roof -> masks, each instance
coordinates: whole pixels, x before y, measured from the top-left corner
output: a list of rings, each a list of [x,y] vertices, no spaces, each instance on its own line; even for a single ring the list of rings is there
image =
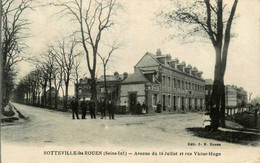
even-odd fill
[[[213,80],[211,79],[205,79],[205,85],[213,85]]]
[[[119,74],[118,76],[112,75],[106,75],[106,81],[120,81],[124,79],[124,78],[123,74]],[[98,81],[104,81],[104,75],[101,76],[101,77],[96,80]]]
[[[129,77],[125,79],[122,83],[122,84],[131,83],[146,83],[150,82],[142,73],[138,68],[133,74],[129,74],[128,76]]]

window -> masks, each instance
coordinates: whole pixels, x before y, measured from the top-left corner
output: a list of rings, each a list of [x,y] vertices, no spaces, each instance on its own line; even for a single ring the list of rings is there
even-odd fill
[[[181,87],[180,84],[181,86],[180,80],[178,80],[178,89],[182,88]]]
[[[168,106],[171,106],[171,97],[172,96],[168,95]]]
[[[153,97],[153,105],[157,105],[157,94],[154,94]]]
[[[174,83],[174,87],[175,89],[177,84],[176,83],[176,79],[174,77],[174,81],[173,85]]]
[[[165,75],[163,75],[162,80],[163,86],[166,86],[166,80],[165,77],[166,79]]]
[[[169,78],[168,76],[168,87],[171,87],[171,81],[170,83],[171,79],[170,76]]]
[[[182,89],[185,90],[185,85],[183,80],[182,83]]]

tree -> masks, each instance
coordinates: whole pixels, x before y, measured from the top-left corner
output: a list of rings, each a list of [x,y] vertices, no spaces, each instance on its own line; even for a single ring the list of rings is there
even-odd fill
[[[63,70],[63,79],[65,86],[65,91],[64,106],[64,110],[67,111],[68,92],[69,83],[71,79],[71,75],[75,62],[75,58],[81,54],[76,52],[76,47],[77,43],[75,39],[71,40],[66,40],[66,38],[63,38],[61,41],[57,41],[57,46],[52,46],[53,55],[56,61]]]
[[[163,12],[160,14],[166,21],[166,23],[178,22],[183,25],[190,25],[184,28],[188,28],[188,32],[186,34],[190,35],[197,34],[205,36],[206,35],[210,40],[215,50],[215,63],[214,78],[213,91],[210,104],[211,106],[211,117],[215,117],[212,120],[216,129],[219,125],[219,112],[220,110],[221,126],[225,127],[225,96],[224,77],[226,68],[228,52],[230,43],[231,35],[231,29],[232,23],[234,18],[238,0],[234,0],[231,10],[227,19],[225,21],[224,16],[227,15],[225,11],[226,5],[223,5],[223,0],[215,0],[214,2],[210,2],[210,0],[197,0],[193,3],[190,3],[185,6],[181,5],[180,3],[176,3],[178,7],[173,11],[167,12]]]
[[[75,33],[79,33],[81,42],[84,50],[87,62],[88,69],[91,77],[91,90],[92,98],[95,102],[97,98],[96,85],[96,72],[97,56],[99,49],[99,45],[103,34],[105,30],[110,28],[114,23],[111,16],[115,15],[116,7],[116,0],[104,0],[96,1],[90,0],[86,2],[82,0],[68,0],[70,1],[62,2],[60,1],[51,5],[62,7],[63,9],[62,11],[66,14],[72,15],[75,19],[79,26],[79,31],[75,31]]]
[[[18,62],[22,60],[21,54],[25,46],[22,41],[27,37],[25,33],[28,23],[29,25],[28,19],[24,18],[23,16],[26,11],[31,8],[32,0],[20,0],[16,1],[12,0],[2,0],[1,3],[1,20],[2,18],[1,25],[2,28],[1,33],[1,53],[4,57],[1,59],[2,69],[2,88],[2,94],[4,98],[3,105],[5,106],[9,101],[9,97],[14,84],[14,70],[13,66]]]
[[[54,66],[53,77],[54,87],[56,91],[55,92],[55,109],[59,108],[58,107],[58,97],[59,91],[62,87],[63,81],[63,67],[56,62]]]
[[[81,55],[80,55],[76,57],[75,60],[74,64],[73,75],[72,73],[75,83],[75,92],[76,100],[79,100],[79,87],[80,81],[79,81],[81,77],[81,74],[80,67],[82,59]],[[86,75],[87,74],[83,74],[82,77]]]
[[[100,58],[102,62],[103,68],[104,82],[105,94],[106,100],[107,98],[108,92],[107,88],[107,84],[106,75],[107,65],[110,59],[110,58],[114,51],[118,49],[121,45],[122,44],[120,44],[115,41],[114,41],[112,45],[110,46],[109,44],[110,48],[110,51],[109,51],[107,56],[103,55],[102,55],[99,53],[97,53]]]

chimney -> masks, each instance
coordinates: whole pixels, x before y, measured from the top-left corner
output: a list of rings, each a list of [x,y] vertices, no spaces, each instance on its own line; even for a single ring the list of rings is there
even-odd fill
[[[128,73],[126,72],[123,73],[123,77],[124,81],[128,76]]]
[[[157,49],[156,54],[157,56],[161,56],[162,54],[161,50],[159,49]]]

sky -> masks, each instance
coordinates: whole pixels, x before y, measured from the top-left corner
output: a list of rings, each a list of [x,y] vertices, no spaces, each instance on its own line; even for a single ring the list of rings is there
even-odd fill
[[[111,41],[111,38],[119,40],[123,42],[123,46],[114,53],[108,66],[108,73],[111,74],[116,71],[120,73],[126,72],[133,73],[135,64],[139,61],[146,52],[155,53],[157,49],[161,49],[163,54],[171,54],[172,58],[177,58],[180,60],[197,67],[199,71],[203,71],[203,79],[213,79],[214,75],[214,71],[215,55],[214,50],[210,42],[197,42],[185,43],[181,42],[179,38],[170,39],[170,35],[174,34],[174,29],[166,29],[156,23],[156,18],[155,13],[165,8],[169,8],[171,4],[170,0],[121,0],[122,9],[118,10],[117,17],[115,17],[116,23],[110,30],[105,33],[103,38],[104,42]],[[236,33],[236,37],[232,38],[230,44],[225,77],[225,84],[236,85],[244,88],[246,91],[254,93],[252,97],[260,96],[260,54],[259,41],[260,37],[259,10],[259,0],[242,0],[238,2],[237,11],[238,17],[232,27],[232,31]],[[35,9],[28,14],[28,18],[31,20],[32,24],[30,25],[31,37],[26,40],[29,47],[28,54],[33,57],[38,57],[46,49],[47,45],[57,39],[62,35],[69,33],[75,24],[70,22],[66,17],[61,18],[56,14],[57,10],[52,7],[43,7]],[[18,65],[19,70],[18,79],[21,78],[33,69],[33,65],[23,62]],[[82,61],[82,74],[89,74],[87,70],[85,57]],[[98,75],[102,75],[102,69],[99,63]],[[69,94],[73,94],[73,89],[72,87]],[[231,0],[223,2],[232,2]]]

